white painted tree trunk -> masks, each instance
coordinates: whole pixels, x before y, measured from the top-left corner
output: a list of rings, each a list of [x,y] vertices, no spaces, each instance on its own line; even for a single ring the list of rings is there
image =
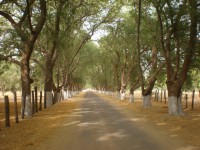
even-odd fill
[[[130,94],[130,103],[133,103],[134,101],[134,94]]]
[[[148,96],[142,96],[143,102],[143,107],[144,107],[148,108],[152,106],[150,98],[150,95],[146,95]]]
[[[70,99],[72,97],[72,93],[69,89],[69,95],[68,95]]]
[[[64,99],[65,99],[69,98],[67,96],[67,91],[64,91],[63,94]]]
[[[71,91],[67,90],[67,92],[66,96],[67,94],[66,99],[70,98],[70,92]]]
[[[169,98],[168,96],[168,110],[170,115],[184,115],[183,111],[180,97],[178,98],[174,96],[170,96]]]
[[[63,98],[65,101],[66,97],[66,92],[67,91],[63,90]]]
[[[120,98],[120,92],[117,91],[116,94],[116,99],[119,100]]]
[[[121,100],[125,100],[125,93],[121,93]]]
[[[69,97],[69,90],[67,90],[66,93],[66,99],[70,98]]]
[[[61,101],[61,93],[59,93],[61,92],[57,93],[57,100],[58,102]]]
[[[115,97],[115,95],[113,91],[112,93],[112,97]]]
[[[46,106],[47,108],[53,105],[53,101],[52,92],[50,91],[46,91]]]
[[[75,96],[74,95],[74,91],[71,91],[71,97]]]
[[[27,95],[25,99],[25,106],[24,115],[29,118],[30,117],[32,117],[32,113],[31,100],[31,96],[29,95]]]

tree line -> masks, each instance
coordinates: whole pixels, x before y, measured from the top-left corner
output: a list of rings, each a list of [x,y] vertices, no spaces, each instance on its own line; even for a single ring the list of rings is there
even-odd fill
[[[31,84],[40,80],[43,80],[44,91],[46,92],[45,97],[45,107],[51,106],[53,101],[52,94],[53,90],[55,98],[57,94],[59,94],[61,88],[70,89],[74,88],[79,89],[83,86],[82,78],[76,77],[78,64],[80,63],[80,51],[84,45],[88,42],[100,24],[105,23],[115,15],[109,9],[115,9],[116,6],[107,5],[107,2],[75,0],[77,1],[59,0],[55,1],[37,0],[26,0],[14,1],[4,0],[0,2],[1,37],[0,56],[0,60],[13,63],[19,66],[21,79],[22,98],[26,105],[26,116],[31,116]],[[101,15],[102,10],[105,14]],[[90,24],[87,27],[86,24]]]
[[[130,97],[133,101],[135,89],[140,88],[142,92],[143,106],[146,107],[151,107],[151,102],[150,100],[153,88],[166,88],[168,92],[168,104],[169,114],[176,115],[182,115],[181,96],[182,91],[192,88],[199,88],[199,61],[200,49],[199,44],[200,38],[199,25],[200,3],[196,1],[188,1],[184,0],[174,1],[162,0],[148,1],[143,1],[139,0],[131,3],[125,3],[122,10],[111,24],[106,25],[107,35],[100,39],[100,46],[102,50],[102,57],[104,57],[104,63],[97,69],[97,76],[101,76],[101,82],[93,82],[97,89],[102,89],[110,91],[117,91],[117,98],[124,99],[125,91],[129,90]],[[102,75],[98,74],[102,72]]]

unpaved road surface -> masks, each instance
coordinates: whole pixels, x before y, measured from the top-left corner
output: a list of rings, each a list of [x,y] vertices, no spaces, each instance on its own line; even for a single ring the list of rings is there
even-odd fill
[[[113,104],[92,92],[87,92],[81,102],[80,108],[76,108],[66,120],[61,128],[57,131],[55,135],[49,136],[52,138],[47,138],[40,146],[39,144],[37,150],[191,150],[196,149],[185,145],[180,141],[169,137],[163,132],[157,130],[150,125],[142,117],[142,115],[137,117],[133,114],[131,114],[119,107]]]

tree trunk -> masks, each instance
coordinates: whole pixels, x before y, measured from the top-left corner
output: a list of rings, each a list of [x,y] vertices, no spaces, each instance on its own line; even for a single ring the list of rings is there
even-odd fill
[[[134,101],[134,93],[130,94],[130,103],[133,103]]]
[[[125,92],[122,92],[121,95],[121,100],[125,100],[126,97]]]
[[[116,92],[116,99],[119,100],[120,98],[120,91],[118,89]]]
[[[22,97],[27,96],[24,99],[25,102],[22,102],[22,104],[25,104],[24,112],[25,116],[30,117],[32,116],[31,99],[31,95],[30,86],[33,81],[30,77],[30,76],[29,72],[30,74],[29,60],[30,56],[25,53],[23,53],[21,61],[21,74],[22,90]],[[23,98],[22,99],[23,101]]]
[[[125,100],[126,96],[125,98],[126,94],[125,96],[126,90],[126,85],[123,80],[125,79],[122,79],[121,86],[121,91],[120,89],[121,96],[121,100]]]
[[[57,101],[61,101],[62,98],[61,93],[62,92],[58,92],[57,95]]]
[[[133,103],[134,101],[134,92],[131,88],[130,93],[130,103]]]
[[[53,99],[52,92],[50,91],[46,91],[45,95],[46,93],[46,108],[47,108],[53,105]]]
[[[169,96],[171,97],[168,97],[168,111],[170,115],[184,115],[183,111],[180,97],[173,96]]]
[[[71,98],[71,92],[70,83],[67,82],[65,86],[66,91],[65,92],[65,99]]]
[[[168,94],[168,111],[170,115],[184,115],[181,102],[181,88],[183,88],[179,86],[182,86],[175,82],[167,82]]]
[[[55,84],[53,84],[54,94],[54,102],[56,103],[61,100],[61,87],[59,85],[59,75],[58,74],[56,75],[57,79],[57,88]],[[58,72],[59,72],[59,71],[58,70]],[[56,94],[56,95],[55,96],[55,94]]]
[[[51,58],[50,60],[48,56],[47,55],[46,60],[45,79],[45,83],[44,88],[46,96],[46,108],[51,107],[49,106],[53,105],[52,89],[53,87],[53,66],[51,64]]]
[[[56,104],[59,100],[60,102],[61,95],[59,91],[54,91],[53,102],[53,104]]]
[[[72,97],[72,93],[71,88],[69,88],[68,93],[68,98],[71,98]]]
[[[142,96],[143,102],[143,107],[148,108],[150,108],[152,106],[151,102],[150,98],[151,100],[151,96],[149,95],[144,95]]]
[[[156,78],[154,77],[152,77],[149,82],[148,85],[149,86],[145,89],[142,89],[142,95],[143,103],[143,107],[151,107],[152,106],[151,101],[151,95],[154,85],[156,81]]]
[[[67,99],[67,92],[64,88],[63,93],[63,98],[64,100]]]

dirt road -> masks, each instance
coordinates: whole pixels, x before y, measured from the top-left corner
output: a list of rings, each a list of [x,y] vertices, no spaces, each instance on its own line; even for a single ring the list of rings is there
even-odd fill
[[[38,150],[103,150],[190,150],[194,149],[194,148],[181,144],[181,142],[170,138],[161,131],[159,131],[149,126],[147,122],[140,117],[136,117],[132,114],[129,114],[123,110],[119,107],[113,105],[106,100],[93,93],[87,92],[81,103],[80,108],[75,109],[68,119],[67,118],[62,128],[60,128],[56,134],[51,136],[51,138],[47,139],[45,142],[38,146]]]

